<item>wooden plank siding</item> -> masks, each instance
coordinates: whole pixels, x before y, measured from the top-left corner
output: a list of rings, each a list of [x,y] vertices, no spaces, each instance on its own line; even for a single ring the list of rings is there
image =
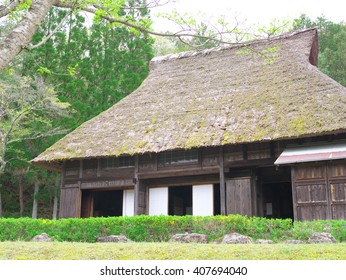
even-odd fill
[[[270,143],[262,143],[258,144],[225,146],[222,150],[222,156],[220,156],[220,147],[199,148],[199,157],[197,162],[176,164],[158,167],[158,159],[157,154],[146,154],[138,156],[138,169],[135,177],[135,167],[105,168],[101,163],[102,159],[91,159],[66,161],[63,174],[64,181],[68,184],[82,182],[113,181],[117,180],[121,181],[133,180],[137,175],[139,179],[170,178],[185,176],[213,174],[219,173],[220,167],[227,168],[237,165],[242,166],[255,165],[265,159],[272,164],[274,160],[272,156]],[[124,185],[120,181],[119,186]]]
[[[251,216],[253,215],[252,198],[252,180],[249,176],[249,178],[244,178],[226,179],[226,198],[227,214],[237,214]]]
[[[332,162],[328,165],[328,172],[330,188],[330,195],[331,203],[332,219],[346,219],[346,161],[336,161]]]
[[[79,218],[81,213],[81,193],[80,188],[76,187],[68,188],[70,187],[61,189],[60,200],[60,208],[59,212],[60,214],[60,218],[64,218],[75,217]]]
[[[292,176],[294,208],[294,214],[295,220],[301,220],[334,219],[346,219],[346,160],[341,161],[316,163],[314,164],[309,163],[295,165],[292,169]]]
[[[220,214],[239,214],[252,216],[263,213],[257,209],[257,195],[261,195],[255,180],[257,167],[272,166],[276,155],[283,149],[283,145],[276,143],[262,143],[255,144],[219,147],[203,148],[198,151],[198,161],[188,164],[176,164],[169,166],[158,166],[158,154],[148,154],[137,156],[135,167],[107,168],[101,163],[102,159],[78,160],[64,162],[61,194],[60,217],[73,217],[88,216],[89,209],[81,209],[81,200],[84,199],[84,208],[92,207],[87,196],[81,198],[81,191],[91,190],[126,189],[132,186],[135,190],[135,214],[148,214],[148,188],[158,186],[174,186],[207,183],[220,184]],[[346,165],[345,160],[340,160],[321,163],[314,163],[298,164],[292,167],[292,190],[295,220],[334,219],[346,219]],[[281,171],[275,175],[274,181],[278,182],[289,173]]]
[[[230,166],[239,165],[251,165],[259,160],[267,159],[272,164],[274,162],[272,144],[268,143],[260,143],[262,144],[241,145],[221,147],[211,147],[198,149],[198,161],[177,163],[169,165],[158,164],[158,154],[151,153],[136,156],[135,167],[110,167],[106,165],[104,159],[90,159],[67,161],[64,164],[63,181],[61,193],[64,207],[61,213],[61,217],[74,216],[88,216],[92,202],[87,195],[89,191],[97,190],[120,189],[125,189],[129,187],[134,187],[135,193],[135,214],[147,214],[148,202],[148,188],[158,186],[173,186],[210,183],[213,184],[220,184],[220,211],[223,215],[229,213],[229,209],[226,208],[227,200],[226,195],[226,181],[225,177],[229,172]],[[252,200],[253,190],[249,189],[249,194],[245,191],[243,203],[256,204]],[[255,206],[251,205],[251,211],[245,210],[246,214],[250,214]],[[83,198],[83,209],[80,209]],[[81,190],[85,194],[81,198]],[[73,203],[78,208],[74,209]]]

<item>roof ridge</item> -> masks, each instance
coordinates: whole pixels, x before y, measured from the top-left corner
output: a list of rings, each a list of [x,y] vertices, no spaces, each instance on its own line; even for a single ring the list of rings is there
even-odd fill
[[[182,52],[173,54],[169,54],[161,56],[154,57],[149,63],[156,63],[166,61],[176,60],[178,59],[191,57],[201,55],[205,55],[211,53],[220,51],[228,49],[231,49],[239,47],[245,47],[251,45],[274,41],[275,40],[286,39],[293,36],[314,30],[317,30],[317,28],[309,28],[305,29],[294,30],[287,32],[271,37],[268,39],[257,39],[251,40],[241,43],[231,43],[227,45],[200,50],[195,50]]]

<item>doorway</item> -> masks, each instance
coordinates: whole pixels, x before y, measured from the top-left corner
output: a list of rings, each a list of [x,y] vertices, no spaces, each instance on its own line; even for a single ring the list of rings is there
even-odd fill
[[[148,215],[172,215],[181,216],[185,215],[204,216],[220,215],[220,184],[201,184],[199,185],[169,186],[170,187],[153,187],[149,188],[149,202]]]
[[[293,211],[292,194],[292,190],[291,183],[285,182],[280,182],[278,183],[268,183],[262,185],[263,196],[264,216],[268,218],[279,218],[284,219],[289,218],[293,219]]]
[[[123,199],[124,191],[122,190],[92,191],[86,190],[82,192],[82,200],[81,217],[100,217],[119,216],[123,216]]]
[[[260,188],[259,195],[259,214],[267,218],[277,218],[284,219],[288,218],[293,219],[293,202],[292,193],[291,172],[290,167],[282,167],[278,168],[272,167],[265,168],[261,168],[259,171],[259,176],[258,187]]]
[[[168,211],[168,215],[175,215],[179,216],[188,215],[192,215],[192,186],[176,186],[172,187],[169,187],[169,192]]]

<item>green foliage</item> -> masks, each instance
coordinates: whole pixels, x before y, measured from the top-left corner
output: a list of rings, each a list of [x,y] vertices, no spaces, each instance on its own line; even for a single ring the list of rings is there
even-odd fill
[[[85,24],[85,18],[79,14],[71,14],[63,28],[41,46],[32,50],[24,59],[22,68],[23,74],[28,75],[36,71],[44,75],[46,80],[55,85],[60,100],[71,104],[71,108],[74,113],[72,117],[62,120],[64,124],[72,129],[102,112],[110,107],[137,88],[148,74],[148,64],[153,55],[152,50],[153,41],[147,34],[135,34],[127,28],[117,25],[111,25],[100,17],[106,10],[101,10],[96,13],[96,19],[90,28]],[[45,35],[53,30],[56,26],[66,15],[66,10],[52,9],[33,38],[32,44],[40,42]],[[134,20],[139,19],[147,28],[150,24],[147,11],[141,11],[141,14],[136,14],[131,10],[118,10],[124,1],[105,1],[102,6],[108,7],[107,14],[110,10],[116,14],[121,13],[123,17],[130,17]],[[140,0],[130,2],[134,5],[139,4]]]
[[[233,19],[228,14],[227,16],[223,15],[217,18],[213,18],[204,14],[197,13],[193,15],[188,13],[180,14],[177,10],[173,10],[169,13],[159,13],[157,16],[174,23],[177,27],[179,31],[175,33],[178,36],[157,37],[155,44],[155,54],[158,56],[165,55],[171,53],[176,53],[194,50],[199,50],[222,46],[228,43],[237,43],[242,41],[245,37],[247,33],[245,30],[246,26],[241,26],[235,15]]]
[[[34,236],[44,232],[58,241],[89,242],[95,242],[97,237],[109,235],[123,235],[137,242],[167,242],[173,234],[189,232],[207,234],[210,241],[220,240],[226,233],[237,232],[249,236],[255,239],[271,239],[276,242],[294,238],[306,241],[313,232],[329,231],[338,241],[346,241],[346,221],[326,221],[298,222],[292,223],[291,219],[269,219],[257,217],[247,218],[249,217],[238,215],[197,217],[191,216],[147,216],[141,215],[132,217],[117,217],[77,219],[73,218],[56,220],[39,219],[35,220],[27,218],[15,219],[11,218],[5,219],[0,219],[0,241],[31,240]]]
[[[306,28],[317,27],[318,31],[319,51],[319,61],[318,66],[320,70],[344,86],[346,86],[346,74],[345,76],[346,68],[346,26],[345,22],[337,23],[332,22],[323,16],[319,17],[315,20],[312,20],[303,14],[300,18],[296,19],[294,25],[296,29]]]
[[[332,234],[338,241],[342,242],[346,242],[346,221],[342,220],[316,220],[318,221],[295,222],[292,231],[292,236],[293,238],[306,241],[313,232],[321,232],[326,231]]]
[[[46,135],[44,129],[48,127],[54,132],[57,127],[63,128],[66,133],[110,107],[137,88],[148,74],[148,64],[153,55],[152,50],[153,40],[146,34],[135,34],[122,25],[113,26],[100,18],[90,26],[82,15],[76,9],[75,13],[68,15],[61,28],[45,43],[34,49],[21,53],[13,67],[7,69],[7,77],[17,72],[27,80],[31,80],[35,76],[40,75],[45,84],[54,86],[55,91],[46,103],[65,111],[68,104],[71,114],[57,117],[42,111],[29,114],[27,120],[30,124],[17,129],[17,133],[28,135],[32,131],[37,132],[31,137],[26,137],[23,141],[19,134],[8,148],[6,161],[14,157],[21,160],[11,161],[11,169],[7,168],[7,175],[0,177],[0,187],[3,186],[3,199],[4,217],[18,217],[18,200],[16,175],[12,174],[19,165],[26,164],[30,160],[57,141],[63,134],[47,137],[35,138],[39,135]],[[39,195],[39,217],[51,217],[51,210],[52,198],[56,192],[56,183],[49,178],[55,176],[31,167],[24,179],[26,192],[24,194],[26,204],[25,215],[31,215],[32,198],[34,181],[39,181],[40,188]],[[115,15],[128,18],[132,22],[138,21],[142,26],[149,27],[151,23],[148,9],[120,9],[125,5],[126,0],[108,1],[102,1],[102,6],[107,10],[107,14]],[[31,45],[38,45],[45,36],[53,31],[56,27],[66,16],[68,10],[52,8],[33,37]],[[145,5],[145,0],[127,1],[129,6]],[[2,121],[0,128],[4,125],[9,126],[8,122]],[[4,26],[0,26],[0,31],[5,33]],[[5,84],[1,82],[0,91]],[[23,4],[31,2],[24,0]],[[21,10],[25,9],[24,5]]]
[[[0,74],[0,167],[0,176],[2,175],[8,162],[15,159],[22,161],[27,161],[29,157],[26,157],[28,151],[25,149],[21,149],[22,143],[25,139],[38,138],[45,133],[52,134],[52,123],[54,118],[58,118],[64,114],[65,104],[63,105],[57,100],[56,93],[46,84],[44,84],[42,79],[35,77],[32,79],[29,77],[21,77],[18,73],[10,75],[4,72]]]

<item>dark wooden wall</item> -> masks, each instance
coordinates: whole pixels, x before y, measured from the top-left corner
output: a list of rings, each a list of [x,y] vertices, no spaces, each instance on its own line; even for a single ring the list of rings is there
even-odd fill
[[[160,186],[171,186],[201,184],[205,183],[220,184],[220,200],[221,214],[228,214],[261,215],[263,211],[258,206],[258,201],[261,195],[258,185],[256,170],[266,167],[273,167],[275,160],[290,142],[286,141],[269,142],[202,148],[198,149],[198,160],[165,165],[159,164],[158,154],[153,153],[136,156],[135,165],[130,167],[106,168],[102,163],[102,159],[90,159],[66,161],[63,166],[63,176],[61,192],[60,217],[74,217],[87,216],[88,209],[81,213],[81,204],[89,200],[81,194],[91,190],[110,190],[135,188],[135,214],[146,214],[148,206],[148,188]],[[296,165],[293,169],[292,174],[294,213],[296,220],[327,219],[331,218],[346,219],[346,173],[345,160],[320,164],[308,164]]]
[[[220,189],[221,211],[222,214],[232,213],[247,214],[253,213],[255,207],[251,201],[254,193],[252,178],[250,181],[246,180],[241,183],[243,187],[237,193],[237,197],[244,195],[243,204],[250,199],[250,210],[243,206],[247,209],[230,208],[226,209],[226,204],[231,205],[230,199],[231,187],[230,183],[227,191],[226,188],[226,175],[234,168],[241,166],[249,166],[265,164],[272,165],[275,159],[275,155],[282,151],[279,145],[275,145],[269,142],[255,144],[220,147],[211,147],[198,149],[198,160],[192,162],[163,165],[158,163],[158,154],[151,153],[137,156],[135,167],[109,168],[102,167],[102,159],[91,159],[68,161],[64,163],[63,182],[61,192],[62,197],[60,217],[85,216],[87,209],[81,214],[81,204],[85,202],[87,198],[82,198],[82,191],[102,189],[122,189],[131,187],[135,188],[135,214],[147,214],[148,188],[156,186],[167,186],[208,183],[220,183]],[[251,187],[247,185],[251,180]]]
[[[242,178],[228,179],[226,181],[226,204],[227,214],[238,214],[250,216],[253,216],[253,207],[252,203],[253,191],[252,177],[246,178]]]
[[[298,164],[292,168],[293,199],[295,220],[334,219],[346,219],[346,161],[344,160],[327,162],[311,164]]]

